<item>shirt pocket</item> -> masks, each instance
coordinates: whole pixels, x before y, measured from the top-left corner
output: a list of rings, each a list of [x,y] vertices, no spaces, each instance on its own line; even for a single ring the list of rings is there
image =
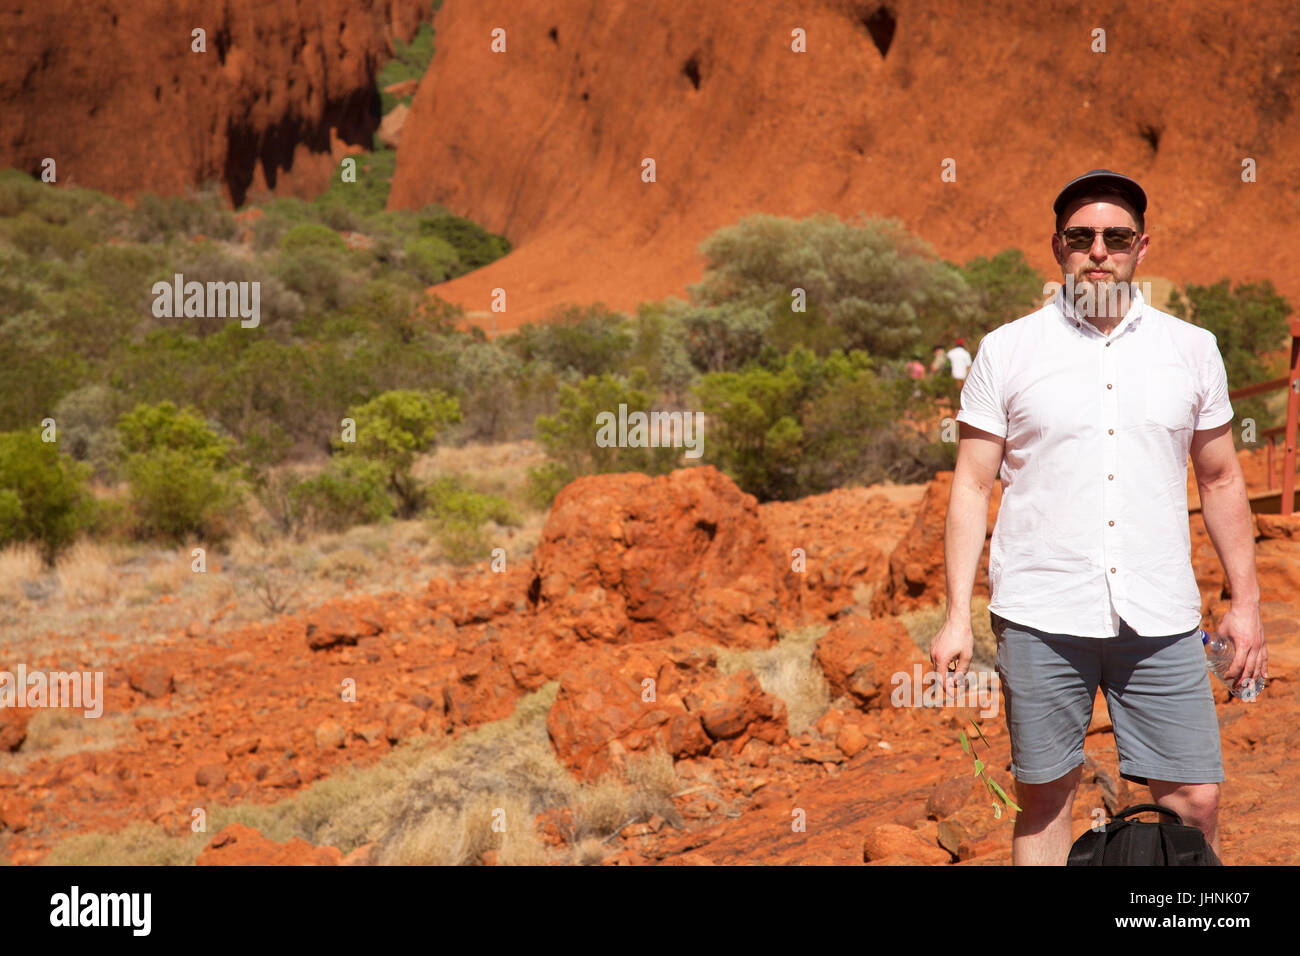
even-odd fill
[[[1145,404],[1143,419],[1145,424],[1172,430],[1189,430],[1193,428],[1196,410],[1196,395],[1191,371],[1183,367],[1165,366],[1152,368],[1147,371],[1145,389]]]

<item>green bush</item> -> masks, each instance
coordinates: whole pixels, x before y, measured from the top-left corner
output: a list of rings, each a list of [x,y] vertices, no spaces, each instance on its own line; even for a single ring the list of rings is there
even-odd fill
[[[288,253],[315,252],[327,253],[332,252],[345,252],[347,247],[341,236],[331,228],[313,223],[304,223],[293,227],[283,236],[279,243],[281,251]]]
[[[498,496],[479,493],[466,488],[456,478],[445,476],[432,481],[427,489],[429,504],[427,515],[431,529],[438,539],[448,559],[455,564],[464,564],[488,558],[491,548],[491,540],[484,526],[490,522],[504,526],[519,526],[520,520],[515,510],[508,501]]]
[[[57,423],[60,446],[74,459],[88,464],[96,477],[105,482],[112,482],[116,476],[116,468],[123,454],[115,422],[126,408],[128,401],[125,395],[104,385],[93,384],[79,388],[65,395],[55,407],[53,417]]]
[[[862,351],[832,353],[824,359],[801,347],[784,356],[775,357],[772,366],[753,365],[739,372],[710,373],[702,378],[694,391],[708,423],[704,444],[704,458],[730,475],[744,490],[764,500],[788,500],[854,483],[923,480],[944,460],[941,450],[898,425],[909,403],[913,383],[892,366],[875,362]]]
[[[639,411],[648,413],[653,410],[652,396],[645,389],[646,376],[642,373],[628,380],[608,374],[591,376],[575,384],[560,386],[559,408],[554,416],[538,416],[535,428],[537,442],[545,451],[551,463],[547,468],[529,470],[531,496],[539,503],[549,503],[548,492],[558,492],[559,488],[579,475],[620,472],[641,472],[649,474],[664,474],[685,464],[682,447],[625,447],[597,444],[607,418],[601,419],[602,413],[617,419],[620,405],[625,405],[628,413]],[[607,437],[617,440],[618,436],[606,433]]]
[[[130,498],[136,515],[138,533],[146,537],[158,536],[180,541],[191,534],[216,539],[228,531],[227,512],[239,503],[240,493],[237,474],[229,463],[230,442],[217,436],[194,409],[178,409],[171,401],[165,401],[153,406],[142,404],[120,418],[117,427],[124,454],[123,470],[130,488]]]
[[[895,220],[865,220],[852,224],[826,213],[799,221],[763,215],[751,216],[716,232],[699,247],[707,260],[703,280],[689,289],[694,300],[705,306],[729,305],[736,309],[755,308],[775,317],[788,314],[797,316],[795,290],[804,289],[806,309],[817,309],[841,337],[836,344],[890,358],[900,357],[922,342],[971,320],[978,308],[973,294],[957,268],[936,259],[930,247]]]
[[[1187,285],[1183,291],[1172,290],[1168,305],[1171,313],[1210,331],[1215,335],[1224,363],[1230,390],[1285,375],[1284,363],[1271,362],[1262,355],[1284,347],[1288,341],[1290,306],[1286,299],[1277,293],[1270,281],[1239,283],[1232,287],[1225,277],[1211,286]],[[1267,407],[1267,395],[1233,401],[1234,422],[1239,424],[1244,418],[1253,418],[1261,429],[1284,423],[1280,416],[1270,416]]]
[[[544,362],[562,375],[579,378],[624,371],[634,343],[633,329],[623,315],[612,311],[600,304],[586,307],[567,306],[554,309],[542,324],[525,323],[515,333],[504,336],[499,340],[502,347],[514,352],[523,362]]]
[[[951,329],[952,337],[965,336],[970,352],[974,353],[983,334],[1001,325],[1036,311],[1043,298],[1044,278],[1030,266],[1023,253],[1017,249],[1007,249],[990,258],[978,257],[969,261],[959,270],[975,295],[979,313],[969,325]]]
[[[58,553],[72,541],[93,516],[93,501],[84,485],[91,469],[60,453],[56,443],[43,441],[39,430],[0,433],[0,547],[16,541],[30,541],[38,543],[47,562],[52,564]]]
[[[489,264],[510,252],[510,243],[502,236],[491,233],[475,222],[453,215],[442,215],[433,217],[422,216],[417,223],[420,235],[441,238],[457,251],[458,264],[451,278]]]
[[[379,70],[376,84],[381,91],[381,114],[386,114],[400,103],[410,104],[412,97],[397,97],[392,94],[383,92],[384,88],[409,79],[418,79],[422,77],[431,61],[434,53],[434,27],[429,23],[421,23],[410,43],[406,44],[395,38],[393,42],[394,57]],[[433,0],[433,10],[435,14],[441,5],[442,0]]]
[[[387,490],[388,476],[383,466],[377,462],[353,456],[333,457],[324,469],[314,477],[294,484],[288,493],[293,525],[330,531],[342,531],[355,525],[373,523],[393,515],[394,503]]]
[[[408,240],[404,248],[405,268],[427,284],[439,283],[451,277],[457,264],[457,251],[450,243],[436,236],[421,236]]]
[[[237,235],[238,227],[232,213],[224,207],[219,188],[211,184],[192,193],[188,198],[176,197],[160,197],[151,193],[143,193],[137,197],[137,203],[129,218],[127,231],[136,241],[155,242],[201,235],[215,239],[230,239]]]
[[[379,147],[373,151],[349,157],[355,161],[356,182],[344,182],[342,178],[343,169],[342,162],[335,170],[330,187],[312,201],[322,221],[334,228],[357,229],[368,234],[378,231],[373,223],[364,222],[366,215],[378,215],[383,221],[397,215],[384,213],[395,169],[396,150]]]
[[[31,256],[73,261],[87,253],[93,246],[93,240],[87,233],[86,227],[81,225],[60,225],[47,222],[30,214],[25,213],[19,217],[11,219],[0,219],[0,236],[11,245],[24,250]]]
[[[411,474],[416,454],[430,450],[447,427],[462,420],[456,399],[438,391],[395,390],[386,392],[363,404],[349,409],[348,416],[355,421],[355,442],[346,442],[339,438],[333,443],[338,450],[379,463],[387,474],[390,489],[396,497],[400,516],[407,517],[419,510],[424,501],[424,491]]]

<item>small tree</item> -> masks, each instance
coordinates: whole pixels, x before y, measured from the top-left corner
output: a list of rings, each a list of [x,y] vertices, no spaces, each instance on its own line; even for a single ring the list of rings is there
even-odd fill
[[[356,422],[356,442],[346,442],[339,438],[334,441],[335,448],[347,454],[355,454],[379,463],[385,468],[390,488],[396,497],[399,516],[409,517],[419,511],[423,504],[424,492],[411,473],[416,455],[429,450],[448,426],[462,420],[457,400],[440,391],[395,390],[383,393],[362,405],[353,407],[347,414]]]
[[[93,501],[84,485],[91,469],[59,453],[56,443],[42,441],[39,430],[0,433],[0,546],[17,541],[38,541],[45,561],[52,564],[56,556],[92,517]]]
[[[140,533],[148,537],[157,535],[179,540],[193,533],[207,537],[219,536],[222,530],[219,520],[223,512],[239,501],[238,474],[229,456],[233,443],[213,433],[197,409],[180,409],[172,402],[164,401],[153,406],[141,404],[118,420],[117,431],[124,455],[123,470],[127,478]]]
[[[1283,374],[1283,370],[1264,358],[1263,354],[1283,347],[1287,339],[1288,319],[1291,309],[1286,299],[1276,293],[1271,282],[1240,283],[1231,289],[1229,280],[1225,278],[1210,286],[1187,285],[1182,294],[1176,288],[1170,293],[1169,312],[1214,333],[1225,366],[1229,389],[1238,388]],[[1263,427],[1278,423],[1267,421],[1267,397],[1252,397],[1234,402],[1235,421],[1253,417]]]
[[[626,406],[626,413],[652,411],[652,396],[645,389],[647,375],[638,368],[630,380],[607,374],[589,377],[574,385],[560,385],[559,409],[554,416],[538,416],[535,427],[536,439],[551,460],[547,464],[529,471],[529,481],[533,499],[546,506],[563,486],[579,475],[622,472],[664,474],[682,465],[682,449],[673,447],[640,447],[618,442],[606,445],[597,442],[601,427],[597,418],[604,413],[617,419],[620,404]]]

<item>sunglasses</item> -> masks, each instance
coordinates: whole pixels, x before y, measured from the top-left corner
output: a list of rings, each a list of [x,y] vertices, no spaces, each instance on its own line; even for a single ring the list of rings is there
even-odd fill
[[[1111,251],[1121,251],[1129,248],[1138,235],[1137,231],[1128,227],[1111,226],[1101,230],[1105,247]],[[1082,226],[1073,226],[1062,230],[1061,235],[1066,245],[1071,249],[1081,251],[1091,248],[1097,231],[1094,227]]]

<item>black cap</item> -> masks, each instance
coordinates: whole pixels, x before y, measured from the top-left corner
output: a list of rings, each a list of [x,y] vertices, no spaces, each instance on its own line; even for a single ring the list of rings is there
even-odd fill
[[[1071,200],[1099,186],[1108,188],[1125,197],[1135,209],[1139,216],[1144,216],[1147,204],[1146,194],[1135,180],[1123,175],[1106,169],[1094,169],[1068,183],[1059,193],[1053,205],[1054,211],[1058,219]]]

